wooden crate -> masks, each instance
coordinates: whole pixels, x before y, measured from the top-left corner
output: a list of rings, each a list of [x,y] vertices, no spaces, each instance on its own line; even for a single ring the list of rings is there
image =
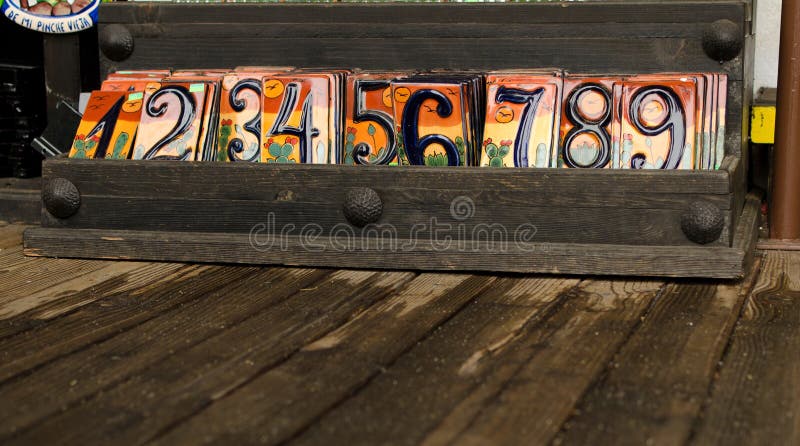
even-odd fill
[[[660,276],[741,277],[752,250],[759,199],[746,196],[745,144],[752,75],[751,5],[750,1],[603,2],[506,4],[236,4],[232,5],[104,4],[100,12],[101,70],[166,67],[180,68],[282,65],[378,69],[494,69],[518,67],[560,67],[576,73],[628,73],[720,71],[728,74],[726,156],[720,171],[636,171],[628,170],[443,168],[297,165],[293,166],[57,159],[44,163],[45,187],[58,177],[70,182],[81,199],[78,207],[56,200],[42,211],[42,227],[25,232],[26,253],[33,255],[378,268],[505,271]],[[364,232],[344,210],[359,204],[383,207],[379,219]],[[360,188],[372,188],[379,201],[361,203],[347,193]],[[714,228],[714,217],[723,221],[720,236],[702,240]],[[435,235],[437,223],[449,228],[449,243]]]

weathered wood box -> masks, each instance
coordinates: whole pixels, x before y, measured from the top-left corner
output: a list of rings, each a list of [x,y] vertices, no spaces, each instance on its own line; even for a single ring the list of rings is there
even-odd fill
[[[28,255],[348,267],[740,278],[753,250],[759,199],[745,196],[747,115],[752,87],[752,5],[748,0],[499,4],[249,4],[224,5],[104,4],[100,12],[101,70],[160,67],[187,68],[269,64],[376,69],[493,69],[527,67],[557,67],[580,73],[723,72],[728,75],[725,158],[719,171],[652,171],[588,169],[514,169],[200,163],[56,159],[45,162],[42,225],[25,232],[25,250]],[[367,187],[378,193],[365,204],[382,209],[378,222],[362,227],[352,225],[351,209],[362,198],[350,192]],[[60,177],[74,185],[70,201],[50,200]]]

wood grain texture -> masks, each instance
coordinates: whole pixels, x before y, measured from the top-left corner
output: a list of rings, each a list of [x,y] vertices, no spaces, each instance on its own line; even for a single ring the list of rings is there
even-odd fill
[[[623,275],[736,278],[743,274],[744,252],[738,249],[722,247],[606,245],[597,244],[509,243],[507,249],[491,251],[491,261],[487,261],[486,251],[463,249],[455,243],[435,243],[428,240],[396,240],[396,245],[374,238],[351,238],[345,243],[340,239],[288,236],[272,243],[243,234],[187,233],[144,231],[84,230],[48,228],[32,228],[25,232],[26,255],[39,256],[88,257],[98,256],[157,261],[180,261],[349,267],[355,268],[470,271],[493,271],[564,274]]]
[[[440,325],[495,282],[493,277],[446,274],[422,274],[402,290],[365,312],[358,314],[346,324],[306,346],[283,363],[259,376],[184,423],[165,433],[155,444],[210,444],[223,442],[274,444],[287,440],[347,396],[360,389],[394,362],[402,353],[429,336]]]
[[[761,223],[761,209],[763,194],[759,192],[752,192],[746,195],[741,214],[733,236],[733,247],[738,250],[744,253],[743,262],[743,270],[746,271],[750,269],[756,256],[756,246],[758,242],[759,232],[759,227]]]
[[[1,385],[0,390],[8,404],[0,405],[0,416],[4,421],[0,435],[0,439],[19,434],[45,418],[67,407],[73,406],[103,390],[126,379],[141,370],[222,331],[226,328],[250,317],[253,313],[282,301],[300,289],[324,277],[328,273],[324,270],[279,268],[255,270],[236,270],[235,281],[195,281],[196,288],[187,287],[182,290],[166,290],[161,299],[173,299],[176,293],[183,296],[179,304],[148,313],[132,328],[93,343],[75,353],[46,363],[33,374],[25,375]],[[126,304],[125,298],[117,302],[131,311],[138,310]],[[241,277],[249,275],[250,281],[243,281]],[[60,392],[55,389],[69,389],[69,392]],[[260,295],[261,299],[254,299],[253,294]],[[208,304],[223,300],[219,305]]]
[[[24,312],[30,309],[58,298],[49,291],[53,287],[58,286],[62,291],[79,290],[84,289],[113,277],[133,270],[142,266],[141,263],[133,262],[122,264],[99,260],[84,260],[76,262],[71,260],[59,259],[47,259],[46,262],[40,262],[39,268],[34,270],[23,265],[10,271],[0,272],[0,286],[5,292],[0,298],[0,320],[8,318]]]
[[[198,268],[181,264],[147,263],[141,267],[108,279],[100,283],[88,282],[86,288],[78,290],[71,290],[65,286],[57,286],[49,289],[50,293],[58,298],[40,304],[18,315],[0,322],[0,339],[33,328],[92,303],[107,296],[112,296],[121,293],[129,293],[133,297],[157,287],[163,280],[174,280],[179,281],[184,278],[184,274],[189,275]],[[31,267],[36,267],[38,262],[37,258],[27,258]],[[20,251],[19,256],[23,257]]]
[[[680,217],[693,200],[709,201],[723,210],[731,209],[730,171],[687,172],[683,171],[659,172],[594,170],[568,172],[564,169],[446,169],[410,168],[397,169],[375,166],[278,166],[202,163],[100,162],[93,160],[56,160],[45,163],[46,178],[68,178],[81,192],[82,204],[76,215],[62,220],[42,212],[42,224],[47,227],[210,232],[249,232],[257,226],[270,225],[269,231],[276,233],[314,227],[329,235],[341,229],[353,231],[342,214],[345,193],[353,187],[372,186],[382,198],[383,208],[379,231],[389,230],[395,238],[430,237],[431,233],[444,231],[454,238],[478,239],[499,228],[505,240],[512,239],[520,228],[536,226],[536,241],[653,245],[692,245],[680,229]],[[470,213],[460,219],[453,207],[466,202]],[[730,229],[712,245],[730,246]]]
[[[321,444],[327,441],[344,444],[541,444],[545,441],[531,441],[536,434],[546,437],[540,430],[555,429],[568,414],[574,402],[607,362],[661,287],[661,282],[636,283],[606,282],[527,278],[498,281],[467,308],[446,323],[430,337],[402,356],[386,371],[353,396],[317,421],[289,444]],[[490,436],[479,434],[481,423],[508,424],[489,428]],[[530,435],[522,436],[510,426],[517,424]],[[582,366],[563,374],[577,362]],[[569,321],[582,320],[579,328]],[[598,338],[604,339],[602,347],[597,344]],[[497,415],[498,408],[508,409]],[[564,382],[565,375],[574,379]]]
[[[799,340],[800,252],[772,252],[741,281],[643,281],[509,275],[504,276],[365,271],[233,267],[210,265],[147,264],[87,287],[61,293],[59,284],[45,302],[0,323],[0,441],[4,444],[186,444],[207,443],[326,444],[600,444],[793,444],[798,442],[797,353]],[[19,247],[0,253],[0,271],[19,261]],[[29,257],[22,268],[45,272],[53,260]],[[14,227],[0,227],[0,236],[14,233]]]
[[[757,213],[757,198],[747,199],[747,209],[735,220],[740,223],[711,245],[699,246],[688,241],[680,228],[680,218],[690,201],[709,201],[725,212],[728,225],[741,205],[733,202],[738,157],[727,156],[720,171],[680,171],[664,172],[546,169],[389,169],[377,166],[269,166],[237,164],[54,160],[44,165],[48,177],[67,177],[80,188],[84,204],[71,219],[58,219],[43,212],[44,227],[28,231],[25,253],[32,256],[101,257],[124,259],[390,268],[594,274],[625,274],[728,278],[743,277],[743,265],[751,259]],[[377,225],[358,230],[347,224],[342,211],[346,191],[366,184],[373,186],[384,199],[384,212]],[[453,209],[462,201],[470,209],[464,219]],[[480,257],[490,251],[497,261],[486,262]],[[176,191],[177,196],[163,196],[164,187]]]
[[[459,23],[536,24],[559,23],[573,23],[578,24],[612,22],[617,23],[709,23],[721,18],[736,22],[745,20],[749,3],[745,1],[730,0],[703,2],[705,7],[699,8],[696,2],[686,1],[655,1],[649,0],[630,2],[617,0],[610,2],[553,3],[537,4],[474,4],[470,5],[426,4],[403,5],[399,4],[290,4],[268,5],[249,4],[225,5],[201,4],[188,11],[179,5],[161,4],[134,5],[120,4],[104,5],[100,10],[100,23],[150,23],[160,21],[167,23],[218,23],[221,16],[235,23],[329,23],[333,22],[354,23]]]
[[[389,192],[408,190],[412,193],[421,193],[426,190],[448,190],[481,191],[495,199],[506,193],[527,192],[530,197],[515,197],[518,203],[553,205],[553,198],[534,195],[560,194],[569,206],[602,194],[615,205],[630,202],[636,207],[666,205],[678,195],[686,194],[707,195],[727,195],[732,191],[729,171],[652,170],[568,169],[461,167],[457,168],[414,166],[351,166],[345,165],[230,163],[121,160],[50,159],[43,164],[43,175],[48,178],[63,177],[74,183],[82,195],[107,195],[127,197],[152,197],[155,191],[169,191],[176,196],[239,200],[256,200],[275,199],[280,192],[291,191],[280,195],[287,201],[317,202],[330,200],[336,191],[353,187],[385,188]],[[606,206],[597,199],[584,206]],[[491,196],[491,188],[504,192]]]
[[[470,239],[497,237],[494,231],[500,229],[504,241],[512,240],[520,229],[536,226],[536,241],[655,245],[692,245],[680,229],[680,218],[690,202],[698,199],[711,202],[723,210],[731,209],[730,178],[727,170],[707,172],[575,171],[544,169],[438,169],[416,168],[391,169],[373,166],[276,166],[204,163],[100,162],[93,160],[55,160],[45,163],[46,178],[69,178],[80,190],[83,202],[76,215],[63,220],[42,212],[42,224],[47,227],[243,233],[267,224],[271,232],[298,231],[303,228],[317,228],[327,235],[339,230],[352,230],[342,212],[345,194],[353,187],[371,186],[383,197],[383,213],[378,231],[389,230],[394,238],[431,238],[431,233],[444,231],[449,237]],[[461,203],[469,205],[469,214],[463,219],[454,214],[454,206]],[[730,230],[713,245],[730,245]]]
[[[76,293],[56,287],[48,291],[59,298],[0,324],[0,338],[5,338],[0,349],[0,383],[20,373],[94,343],[102,341],[157,314],[183,302],[182,295],[177,298],[172,297],[175,293],[198,286],[203,280],[205,284],[225,284],[228,277],[237,278],[238,272],[210,266],[190,266],[175,264],[148,264],[144,267],[113,277]],[[44,320],[51,320],[66,311],[71,313],[63,318],[44,324]],[[152,293],[153,297],[143,301],[139,300],[146,293]]]
[[[743,164],[742,159],[737,157],[726,156],[719,168],[724,169],[729,172],[729,179],[731,187],[731,191],[732,205],[730,209],[730,216],[732,224],[726,229],[731,232],[732,239],[737,229],[739,218],[743,218],[742,213],[747,198],[748,184],[746,176],[746,168]]]
[[[10,224],[0,225],[0,255],[4,255],[7,251],[6,250],[10,248],[15,248],[19,246],[21,242],[23,233],[26,228],[24,225]]]
[[[40,214],[41,204],[40,194],[41,182],[40,178],[21,179],[15,178],[4,178],[0,183],[0,221],[8,223],[25,223],[29,224],[38,223]]]
[[[117,408],[120,401],[124,401],[127,409],[102,426],[60,437],[71,443],[102,443],[118,441],[141,443],[200,411],[211,403],[224,397],[313,340],[346,322],[353,315],[361,312],[390,293],[400,290],[415,275],[410,273],[380,273],[364,271],[341,271],[297,289],[292,295],[264,311],[258,311],[258,305],[233,302],[227,304],[255,312],[253,316],[237,324],[219,317],[220,307],[212,301],[205,304],[208,308],[206,317],[183,320],[183,315],[164,318],[172,321],[188,349],[172,351],[170,357],[141,369],[135,376],[118,386],[108,389],[65,414],[51,417],[29,434],[23,434],[12,441],[21,444],[46,441],[83,419],[101,417]],[[259,287],[250,282],[249,299],[254,302],[276,298],[281,285],[275,276],[273,286]],[[198,342],[193,324],[218,326],[219,334]],[[259,280],[255,276],[243,283]],[[225,295],[226,302],[233,296]],[[95,373],[95,379],[104,375]]]
[[[576,404],[574,415],[563,426],[557,441],[562,444],[597,444],[609,438],[624,439],[625,444],[684,444],[690,435],[693,422],[698,415],[743,302],[758,275],[756,270],[752,270],[748,278],[738,283],[690,282],[670,284],[644,317],[640,326],[614,358],[602,380]]]
[[[583,74],[658,72],[708,72],[721,71],[735,80],[741,80],[741,63],[739,59],[721,64],[709,58],[703,51],[699,36],[692,39],[676,37],[580,37],[526,38],[522,36],[508,37],[449,37],[433,40],[429,37],[386,38],[376,35],[368,37],[315,37],[312,32],[310,36],[249,38],[235,33],[224,39],[199,34],[192,38],[171,38],[135,36],[135,52],[123,63],[105,65],[109,69],[129,69],[133,67],[168,66],[178,69],[195,67],[212,57],[214,67],[232,67],[238,64],[255,65],[286,64],[295,66],[353,68],[396,70],[459,69],[497,69],[527,67],[556,67]],[[202,46],[206,52],[202,57],[185,49],[194,46]],[[211,34],[220,34],[223,25],[216,25],[217,30],[212,30]],[[567,25],[561,29],[565,34],[575,27]],[[643,67],[640,60],[648,60],[647,66]],[[269,26],[269,24],[255,24],[251,26]]]
[[[341,271],[310,287],[304,288],[282,303],[186,350],[175,354],[165,361],[145,370],[126,382],[81,405],[68,413],[50,418],[31,434],[19,438],[20,443],[42,441],[54,437],[81,419],[99,417],[115,408],[121,400],[127,401],[127,410],[108,423],[95,429],[73,433],[66,439],[75,443],[101,443],[117,441],[139,443],[157,436],[164,431],[199,412],[255,378],[260,374],[284,360],[303,346],[343,324],[355,314],[362,312],[391,293],[401,290],[416,275],[409,273],[383,273],[367,271]],[[163,374],[164,369],[172,370],[170,374]]]
[[[680,209],[609,207],[549,207],[504,205],[481,197],[477,201],[459,191],[444,194],[422,193],[411,198],[417,203],[400,202],[398,196],[384,192],[383,211],[377,223],[362,229],[350,225],[343,211],[345,189],[341,189],[326,202],[245,201],[154,197],[121,198],[114,196],[82,196],[82,207],[66,221],[44,213],[42,220],[44,227],[60,228],[68,234],[70,229],[94,229],[209,233],[255,235],[262,238],[271,234],[277,239],[284,235],[300,236],[314,231],[322,236],[390,238],[394,240],[418,239],[443,240],[448,237],[470,247],[485,244],[510,245],[528,230],[538,243],[566,243],[679,246],[698,246],[686,237],[680,226],[681,217],[689,206],[688,199]],[[721,238],[704,246],[713,247],[730,246],[729,231],[723,231]],[[431,201],[424,200],[424,196],[436,196]]]
[[[800,253],[771,251],[766,253],[759,279],[746,303],[742,316],[730,340],[730,345],[720,364],[719,378],[714,382],[706,410],[697,422],[690,444],[797,444],[800,440],[800,364],[797,352],[800,348]]]

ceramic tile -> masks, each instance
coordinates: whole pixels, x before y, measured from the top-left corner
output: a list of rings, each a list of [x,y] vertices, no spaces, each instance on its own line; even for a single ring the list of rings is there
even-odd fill
[[[697,110],[698,84],[697,79],[692,77],[667,75],[662,77],[650,76],[634,77],[624,82],[621,100],[620,149],[620,160],[617,168],[668,169],[692,169],[695,165],[695,145]]]
[[[396,72],[374,72],[372,73],[360,73],[348,76],[345,100],[344,164],[397,164],[397,136],[393,114],[393,102],[391,86],[391,80],[404,74]]]
[[[398,134],[398,152],[400,164],[439,166],[460,166],[476,165],[475,142],[479,135],[478,130],[480,123],[476,115],[476,108],[473,101],[479,101],[477,87],[480,82],[470,76],[445,76],[441,75],[405,78],[392,82],[393,114]]]
[[[220,72],[205,71],[203,75],[195,75],[173,76],[167,79],[172,82],[194,83],[201,82],[207,84],[206,97],[202,111],[202,129],[199,141],[199,151],[197,160],[208,161],[212,161],[217,160],[220,156],[217,146],[217,139],[220,120],[219,118],[222,86],[221,85],[224,78],[224,73]]]
[[[259,162],[261,157],[261,91],[262,83],[260,74],[249,75],[238,73],[230,73],[225,76],[222,82],[222,89],[220,101],[218,144],[218,161],[240,161]]]
[[[209,88],[205,82],[186,82],[164,81],[159,89],[151,92],[145,92],[141,120],[134,146],[133,159],[155,159],[198,160],[202,159],[202,144],[200,136],[203,131],[203,120],[206,100]]]
[[[489,74],[486,79],[486,102],[483,137],[481,148],[481,166],[506,167],[555,167],[558,152],[561,93],[563,85],[563,76],[561,72],[539,73],[510,72]]]
[[[336,134],[330,132],[331,118],[331,96],[336,88],[326,74],[292,73],[265,77],[262,84],[262,152],[261,161],[269,163],[329,163],[331,159],[331,152]]]
[[[112,72],[103,83],[102,91],[121,96],[125,93],[142,93],[141,121],[134,112],[102,104],[106,113],[119,113],[118,125],[96,127],[106,115],[87,114],[82,134],[90,126],[92,140],[80,143],[72,156],[152,158],[229,161],[376,164],[465,165],[535,167],[716,169],[724,158],[727,76],[717,73],[665,73],[623,76],[565,74],[557,69],[516,69],[483,73],[436,70],[410,75],[394,72],[356,72],[341,69],[243,66],[234,71],[223,69],[141,70]],[[174,87],[196,88],[186,96]],[[137,134],[134,149],[130,151],[131,134]],[[103,137],[105,127],[113,130]]]
[[[108,74],[106,78],[108,80],[140,79],[154,79],[158,80],[167,77],[171,75],[171,70],[166,69],[162,70],[126,70],[116,71]]]
[[[111,92],[95,91],[91,95],[69,154],[69,158],[96,158],[123,159],[128,158],[131,146],[140,120],[143,92]]]
[[[618,110],[614,105],[619,103],[619,98],[622,92],[622,78],[610,76],[593,76],[567,75],[564,79],[561,107],[560,134],[559,152],[555,162],[555,167],[594,168],[609,168],[615,164],[615,159],[618,153],[618,140],[613,137],[618,133],[615,129],[619,123]]]
[[[728,82],[727,75],[721,74],[716,76],[718,81],[716,109],[716,123],[714,127],[715,131],[715,152],[713,168],[718,169],[725,155],[725,136],[726,114],[726,105]]]
[[[101,91],[112,91],[116,92],[135,91],[153,91],[160,88],[161,79],[145,78],[147,79],[119,79],[113,80],[111,79],[103,81],[101,85]]]
[[[330,83],[331,89],[328,106],[329,126],[330,141],[329,148],[329,163],[335,164],[339,164],[343,163],[344,155],[344,108],[346,84],[346,77],[353,73],[349,70],[331,68],[316,68],[314,69],[302,69],[294,70],[295,73],[304,73],[322,75],[328,77]]]
[[[262,72],[271,73],[287,72],[296,69],[292,66],[236,66],[232,71],[236,73],[250,73],[254,72],[258,73]]]

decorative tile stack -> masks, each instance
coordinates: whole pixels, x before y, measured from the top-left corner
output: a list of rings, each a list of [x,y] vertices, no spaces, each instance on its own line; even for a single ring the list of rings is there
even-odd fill
[[[69,156],[79,158],[156,159],[277,163],[354,164],[384,164],[450,166],[687,169],[718,169],[724,149],[724,122],[727,85],[725,75],[713,73],[680,73],[602,76],[576,75],[555,69],[511,70],[485,73],[445,72],[414,73],[300,69],[274,67],[239,67],[233,70],[134,71],[111,73],[100,91],[93,93]]]

